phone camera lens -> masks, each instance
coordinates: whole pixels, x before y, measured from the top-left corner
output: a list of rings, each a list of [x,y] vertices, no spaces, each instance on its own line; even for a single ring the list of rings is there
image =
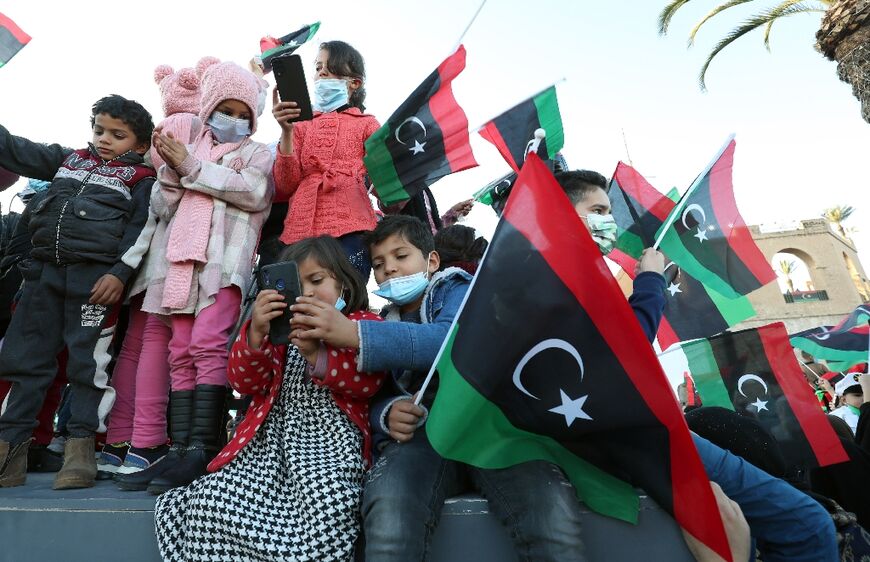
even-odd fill
[[[282,291],[286,288],[285,281],[282,279],[278,279],[276,282],[275,286],[278,291]]]

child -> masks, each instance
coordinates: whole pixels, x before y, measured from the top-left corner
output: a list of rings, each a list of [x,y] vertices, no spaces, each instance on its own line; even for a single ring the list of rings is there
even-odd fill
[[[27,449],[46,390],[57,372],[56,355],[66,346],[69,352],[68,375],[71,386],[72,414],[69,424],[70,439],[66,441],[64,465],[54,480],[54,489],[93,487],[96,470],[94,451],[94,433],[105,431],[104,419],[114,400],[114,391],[107,387],[107,368],[116,306],[142,257],[133,251],[148,216],[148,204],[155,171],[144,164],[143,156],[149,147],[154,125],[149,114],[139,103],[114,95],[100,99],[93,107],[91,120],[93,141],[89,148],[73,151],[57,145],[42,145],[11,135],[0,126],[0,165],[22,175],[53,182],[47,193],[33,209],[30,224],[32,239],[31,259],[23,262],[24,289],[0,353],[0,376],[13,384],[6,410],[0,418],[0,487],[16,486],[25,483]]]
[[[488,245],[487,239],[481,237],[477,237],[473,228],[459,224],[455,224],[443,228],[434,235],[435,248],[440,257],[442,270],[448,267],[459,267],[474,276]]]
[[[844,379],[837,383],[835,388],[836,394],[842,397],[841,406],[831,411],[831,415],[841,418],[846,422],[854,434],[857,432],[858,422],[860,415],[860,408],[864,401],[863,391],[861,385],[856,382],[855,372],[849,372]]]
[[[173,448],[162,461],[132,476],[151,479],[148,489],[153,493],[188,484],[205,472],[206,467],[220,447],[226,394],[227,338],[239,315],[241,296],[247,291],[259,232],[270,207],[272,195],[265,177],[271,168],[271,156],[265,145],[252,141],[249,136],[256,130],[260,80],[234,63],[213,61],[198,68],[202,91],[200,118],[205,124],[195,142],[188,147],[163,133],[154,138],[157,151],[166,164],[158,171],[159,189],[155,189],[150,204],[160,220],[151,242],[149,262],[154,266],[141,310],[169,318],[172,334],[169,344],[171,402],[170,426]]]
[[[340,41],[321,43],[315,64],[314,120],[295,123],[287,122],[301,113],[294,101],[279,101],[275,90],[273,114],[283,130],[273,171],[276,188],[276,199],[281,202],[292,198],[280,240],[286,245],[308,237],[327,234],[337,238],[354,266],[366,282],[370,272],[370,262],[362,233],[375,227],[376,218],[367,193],[363,161],[364,141],[381,126],[373,116],[363,113],[365,68],[361,54],[348,44]]]
[[[253,401],[234,438],[208,468],[215,472],[182,489],[170,491],[157,499],[156,520],[158,542],[164,559],[222,561],[247,560],[350,560],[359,530],[358,508],[364,469],[370,462],[371,451],[367,401],[378,390],[385,376],[381,373],[366,373],[356,370],[356,351],[329,346],[312,339],[293,339],[291,346],[274,346],[268,339],[270,321],[280,316],[287,305],[275,290],[259,292],[251,321],[245,324],[231,352],[229,376],[232,386],[240,393],[253,395]],[[336,240],[326,236],[299,241],[286,249],[280,259],[297,261],[303,294],[317,307],[354,320],[380,320],[367,311],[367,291]]]

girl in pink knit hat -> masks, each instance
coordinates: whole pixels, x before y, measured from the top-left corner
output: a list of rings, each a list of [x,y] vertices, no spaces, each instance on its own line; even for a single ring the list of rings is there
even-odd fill
[[[206,467],[221,446],[226,392],[227,340],[240,314],[241,295],[248,291],[259,233],[270,208],[273,192],[266,180],[273,161],[268,147],[249,137],[256,130],[259,99],[265,83],[237,64],[212,60],[198,66],[202,94],[199,115],[204,127],[189,146],[165,131],[154,138],[155,148],[165,163],[158,171],[159,186],[152,191],[151,206],[159,219],[149,250],[151,267],[142,310],[168,319],[172,333],[168,346],[171,391],[169,431],[173,444],[164,460],[133,476],[150,479],[147,490],[156,493],[188,484],[206,472]]]
[[[287,245],[308,237],[330,235],[338,239],[351,262],[367,282],[371,268],[368,249],[362,240],[362,233],[373,229],[377,222],[364,180],[366,172],[363,164],[364,142],[381,126],[374,117],[364,113],[365,87],[364,59],[357,50],[341,40],[321,43],[315,62],[313,110],[314,120],[291,123],[301,112],[294,101],[278,101],[277,91],[273,92],[273,114],[282,130],[273,172],[276,190],[276,201],[291,200],[280,241]]]

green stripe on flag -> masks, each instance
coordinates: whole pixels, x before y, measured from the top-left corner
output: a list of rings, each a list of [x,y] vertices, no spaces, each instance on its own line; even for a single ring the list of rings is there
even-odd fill
[[[840,371],[847,369],[852,366],[861,363],[866,362],[868,358],[868,350],[846,350],[827,347],[820,345],[817,341],[804,337],[794,337],[789,339],[791,345],[811,355],[815,358],[825,360],[831,370]]]
[[[548,155],[551,158],[564,147],[564,132],[556,94],[556,90],[554,85],[532,99],[537,110],[539,123],[546,133],[546,143]]]
[[[756,312],[749,299],[745,296],[734,298],[730,298],[723,296],[716,291],[705,286],[704,289],[729,326],[733,326],[738,323],[755,316]]]
[[[645,247],[644,242],[639,236],[627,230],[620,228],[618,228],[615,248],[636,259],[639,259]]]
[[[405,190],[399,178],[390,152],[386,144],[386,139],[392,132],[388,122],[370,136],[365,143],[365,150],[364,163],[370,179],[377,193],[379,201],[388,206],[409,199],[410,195]]]
[[[730,399],[728,391],[723,381],[709,341],[705,339],[685,343],[681,345],[689,366],[690,374],[704,406],[719,406],[734,411],[733,405]]]
[[[552,438],[522,430],[511,424],[502,411],[473,388],[456,369],[451,360],[453,344],[458,330],[458,323],[452,331],[437,367],[440,379],[439,389],[425,427],[432,447],[442,456],[485,469],[499,469],[534,460],[542,460],[555,463],[563,469],[575,488],[579,499],[596,512],[631,523],[637,523],[639,502],[636,492],[629,484],[612,476],[573,454]]]

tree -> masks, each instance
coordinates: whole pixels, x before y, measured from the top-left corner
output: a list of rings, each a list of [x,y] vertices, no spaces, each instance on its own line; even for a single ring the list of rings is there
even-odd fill
[[[842,238],[848,238],[848,237],[842,223],[844,221],[852,215],[855,209],[852,207],[847,205],[846,204],[823,210],[822,216],[829,222],[836,226]]]
[[[794,284],[791,276],[797,269],[797,262],[793,260],[781,259],[778,265],[780,273],[784,275],[788,286],[789,292],[794,293]]]
[[[774,2],[759,0],[726,0],[707,13],[691,30],[688,43],[691,47],[699,30],[706,22],[733,7],[754,2],[767,5],[753,15],[741,22],[716,44],[708,56],[699,74],[699,83],[702,90],[706,89],[705,81],[706,73],[713,59],[725,48],[737,39],[758,28],[764,27],[763,45],[770,51],[770,33],[775,22],[797,14],[824,13],[817,35],[816,49],[829,59],[837,61],[838,77],[852,86],[854,95],[862,104],[862,118],[870,124],[870,0],[778,0]],[[659,30],[662,35],[666,34],[672,19],[677,11],[691,0],[670,0],[659,15]]]

